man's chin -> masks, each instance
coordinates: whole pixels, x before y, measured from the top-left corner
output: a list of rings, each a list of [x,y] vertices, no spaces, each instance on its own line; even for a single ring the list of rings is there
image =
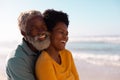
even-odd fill
[[[44,39],[46,40],[40,41],[34,41],[30,43],[36,48],[36,49],[40,51],[49,47],[50,42],[49,38]]]
[[[48,35],[44,40],[40,41],[42,40],[39,40],[39,36],[37,36],[33,38],[29,36],[27,36],[27,38],[28,42],[32,44],[33,46],[34,47],[38,50],[40,51],[49,47],[50,41],[50,39]]]

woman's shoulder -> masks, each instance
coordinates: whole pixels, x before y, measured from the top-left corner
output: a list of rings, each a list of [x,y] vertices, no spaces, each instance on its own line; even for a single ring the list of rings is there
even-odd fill
[[[70,53],[71,55],[71,51],[67,49],[65,49],[60,52]]]
[[[49,61],[49,57],[47,52],[46,51],[42,51],[37,60],[42,61]]]
[[[67,50],[69,49],[65,49],[61,51],[60,52],[60,53],[66,55],[70,55],[71,56],[72,55],[71,51]]]

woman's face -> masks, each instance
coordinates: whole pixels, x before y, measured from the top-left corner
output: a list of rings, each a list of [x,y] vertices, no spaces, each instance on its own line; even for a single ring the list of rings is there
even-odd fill
[[[60,22],[58,23],[57,23],[55,27],[54,27],[52,32],[51,33],[51,46],[55,48],[56,50],[60,50],[65,49],[66,42],[68,41],[68,34],[67,25],[65,23],[61,22]]]

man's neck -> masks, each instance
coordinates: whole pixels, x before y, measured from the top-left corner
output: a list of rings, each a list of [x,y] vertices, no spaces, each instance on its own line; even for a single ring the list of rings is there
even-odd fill
[[[24,39],[23,39],[31,50],[36,53],[39,52],[33,45]]]

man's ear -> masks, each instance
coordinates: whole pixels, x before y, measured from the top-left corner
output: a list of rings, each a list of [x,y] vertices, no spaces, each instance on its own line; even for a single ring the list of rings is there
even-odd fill
[[[23,31],[21,31],[21,33],[26,41],[27,41],[27,36],[25,32]]]
[[[21,33],[25,38],[26,34],[24,31],[21,31]]]

